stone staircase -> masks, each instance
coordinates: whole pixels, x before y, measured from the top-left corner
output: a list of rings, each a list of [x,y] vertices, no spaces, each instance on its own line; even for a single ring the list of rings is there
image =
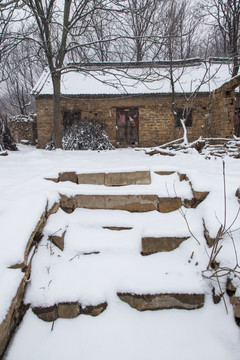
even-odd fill
[[[78,174],[74,172],[60,173],[57,178],[45,179],[61,185],[60,201],[49,210],[47,207],[37,227],[34,231],[26,247],[25,258],[21,264],[13,265],[12,269],[21,268],[26,278],[18,290],[21,295],[12,307],[0,329],[3,344],[0,350],[0,356],[5,350],[14,329],[21,320],[27,308],[31,307],[33,311],[41,320],[53,322],[60,318],[73,318],[82,314],[96,316],[103,313],[112,297],[121,301],[140,311],[168,309],[178,309],[193,310],[204,306],[204,296],[200,284],[196,283],[195,287],[188,289],[193,272],[200,283],[201,275],[197,262],[192,261],[191,250],[197,244],[191,237],[179,211],[181,207],[194,210],[207,196],[208,192],[195,191],[186,174],[177,174],[178,182],[184,182],[192,196],[191,198],[183,198],[174,194],[166,196],[152,192],[156,187],[151,188],[152,177],[163,177],[165,183],[177,173],[173,171],[135,171],[131,172]],[[73,183],[70,196],[63,193],[64,182]],[[23,298],[25,305],[17,324],[13,319],[22,308]],[[176,276],[178,285],[174,289],[171,283]],[[92,186],[84,190],[83,184]],[[163,258],[167,253],[167,262]],[[181,267],[181,276],[178,275]],[[43,274],[39,278],[38,273]],[[28,282],[30,278],[35,279]]]
[[[50,220],[45,236],[45,242],[55,245],[62,253],[57,255],[63,257],[64,252],[68,252],[71,247],[71,228],[77,225],[86,208],[88,215],[85,219],[85,226],[90,228],[84,229],[84,239],[79,240],[75,255],[69,252],[70,261],[77,261],[87,255],[104,257],[106,250],[113,256],[120,256],[123,262],[128,254],[129,262],[125,263],[129,276],[134,278],[134,272],[131,268],[131,255],[134,259],[138,256],[142,267],[147,266],[142,262],[143,256],[166,252],[170,252],[176,249],[184,242],[188,241],[189,235],[185,228],[186,236],[141,236],[137,238],[141,232],[141,224],[147,227],[144,213],[148,213],[148,219],[153,211],[159,214],[159,221],[162,213],[166,222],[168,218],[165,216],[177,210],[182,206],[189,208],[196,208],[207,196],[208,192],[196,192],[185,174],[178,174],[179,182],[186,181],[192,192],[192,199],[183,199],[177,196],[162,197],[156,194],[145,193],[146,189],[151,183],[151,175],[149,171],[137,171],[135,172],[99,173],[77,174],[73,172],[61,173],[56,179],[47,179],[59,183],[69,181],[79,185],[96,185],[104,187],[104,194],[100,194],[92,188],[92,194],[79,193],[77,187],[73,196],[60,195],[60,210],[61,220],[65,216],[67,220],[65,225],[57,222],[58,226],[66,229],[62,233],[51,235],[51,231],[55,232]],[[127,303],[132,307],[141,311],[146,310],[154,310],[174,308],[181,309],[196,309],[204,305],[204,293],[173,293],[148,293],[146,288],[143,294],[132,291],[131,294],[127,288],[122,291],[115,291],[118,298]],[[96,316],[107,308],[107,299],[102,298],[101,303],[95,304],[89,299],[90,305],[85,306],[79,299],[75,301],[51,304],[51,306],[42,308],[38,306],[33,307],[34,313],[42,319],[48,321],[55,321],[58,317],[71,318],[77,316],[82,313],[87,314],[86,308],[90,307]],[[170,171],[157,171],[153,174],[167,178],[176,172]],[[140,194],[131,194],[132,185],[140,186]],[[96,221],[99,212],[104,211],[104,220]],[[97,244],[91,241],[92,237],[104,239]],[[127,187],[121,194],[116,194],[116,189]],[[88,264],[84,268],[78,270],[87,272]],[[111,243],[118,243],[122,245],[113,247]],[[113,215],[117,210],[118,216],[113,219]],[[150,278],[154,275],[149,272],[146,276]],[[85,298],[79,289],[79,297]],[[134,238],[135,248],[132,244],[131,238]],[[37,291],[38,284],[31,292]],[[79,210],[79,217],[75,214]],[[169,219],[171,225],[172,215]],[[78,242],[75,238],[74,243]],[[104,244],[107,240],[108,245]],[[92,258],[89,263],[93,262]]]
[[[112,192],[105,195],[91,194],[92,195],[78,194],[70,197],[60,193],[60,206],[65,212],[70,213],[77,208],[100,209],[123,210],[134,212],[143,212],[156,210],[165,213],[177,210],[182,206],[189,208],[194,208],[205,199],[209,192],[199,192],[194,190],[191,183],[185,174],[178,174],[180,181],[187,181],[191,190],[193,195],[191,199],[182,199],[177,196],[171,196],[160,197],[154,194],[142,194],[134,195],[126,193],[126,194],[117,195]],[[77,174],[74,172],[67,172],[59,174],[59,178],[47,179],[56,182],[70,181],[77,184],[98,185],[103,185],[109,187],[118,187],[136,185],[147,185],[151,184],[151,177],[149,171],[135,171],[137,172],[99,173]],[[156,171],[155,174],[162,176],[168,176],[175,173],[172,171]]]

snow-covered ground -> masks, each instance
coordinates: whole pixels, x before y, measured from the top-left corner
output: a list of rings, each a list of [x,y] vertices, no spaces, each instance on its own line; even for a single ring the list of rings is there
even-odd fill
[[[6,354],[6,360],[73,359],[90,360],[151,359],[176,360],[201,359],[240,360],[240,330],[235,322],[228,296],[224,297],[228,306],[228,315],[223,301],[216,305],[212,301],[212,287],[215,283],[203,278],[202,271],[206,269],[210,252],[203,234],[203,218],[212,238],[216,235],[220,225],[224,220],[224,207],[222,161],[219,157],[208,159],[193,150],[191,154],[177,154],[173,157],[157,155],[149,156],[141,149],[121,149],[110,151],[47,151],[19,145],[20,150],[0,159],[0,323],[4,318],[24,274],[18,269],[7,268],[23,261],[25,246],[48,201],[49,207],[59,199],[59,194],[155,194],[161,197],[174,196],[190,199],[192,194],[188,181],[179,181],[177,172],[187,175],[195,191],[209,191],[207,198],[195,209],[184,209],[192,232],[200,244],[190,234],[180,211],[164,214],[155,211],[144,213],[130,213],[125,211],[77,209],[71,214],[64,213],[60,208],[56,214],[50,216],[44,230],[44,236],[33,259],[31,279],[24,300],[32,306],[50,306],[59,302],[78,301],[82,306],[99,304],[106,301],[108,305],[105,311],[97,317],[81,315],[74,319],[57,319],[51,332],[52,324],[41,321],[29,308]],[[117,298],[117,292],[130,292],[138,294],[175,293],[205,293],[205,303],[203,308],[196,310],[163,310],[139,312]],[[56,178],[60,172],[71,171],[82,173],[132,171],[150,170],[152,183],[148,185],[136,185],[110,188],[102,185],[79,185],[68,182],[55,183],[44,178]],[[236,216],[239,206],[235,193],[240,184],[240,159],[225,157],[227,190],[226,199],[227,227],[231,225]],[[168,236],[190,237],[173,251],[144,256],[140,255],[142,236]],[[218,256],[221,265],[232,267],[236,264],[236,253],[240,256],[240,220],[238,217],[232,227],[236,250],[235,254],[231,238],[227,235],[223,240],[223,247]],[[64,252],[55,247],[50,250],[48,236],[58,231],[66,231]],[[118,232],[102,228],[106,226],[125,226],[133,229]],[[159,176],[154,171],[176,171],[171,175]],[[100,254],[82,255],[93,251]],[[221,286],[225,289],[225,278]],[[234,284],[239,285],[237,277]],[[239,288],[236,295],[240,296]]]

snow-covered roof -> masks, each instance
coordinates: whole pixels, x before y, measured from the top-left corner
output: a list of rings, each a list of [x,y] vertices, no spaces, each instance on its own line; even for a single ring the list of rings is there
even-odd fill
[[[103,69],[82,67],[80,71],[75,71],[70,69],[62,75],[61,92],[64,95],[108,95],[137,94],[171,93],[170,72],[169,68],[165,67],[145,67],[111,68],[107,67]],[[191,93],[196,90],[202,92],[210,92],[221,86],[227,81],[231,79],[229,64],[212,64],[209,62],[203,62],[199,64],[182,67],[177,67],[173,69],[173,74],[175,85],[175,93]],[[53,87],[50,72],[46,69],[33,89],[33,95],[49,95],[53,94]]]

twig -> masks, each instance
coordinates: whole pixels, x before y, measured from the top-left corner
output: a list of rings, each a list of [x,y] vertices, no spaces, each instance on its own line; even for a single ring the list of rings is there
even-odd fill
[[[225,230],[226,226],[226,210],[227,206],[226,201],[226,183],[225,168],[225,163],[223,159],[223,178],[224,194],[224,216],[223,231]]]
[[[227,315],[228,314],[228,310],[226,302],[223,291],[222,290],[222,289],[218,276],[216,277],[217,279],[218,284],[220,291],[221,295],[223,299],[226,311]]]
[[[200,244],[199,240],[196,237],[191,230],[189,223],[187,219],[186,212],[185,214],[181,207],[178,210],[180,214],[181,214],[184,219],[187,226],[188,230],[192,237],[196,240],[199,245],[200,245]],[[176,186],[175,188],[175,183],[174,181],[173,187],[175,196],[177,197]],[[167,183],[166,186],[167,192],[170,198],[169,190],[168,192]]]
[[[53,331],[54,327],[55,320],[54,322],[53,320],[52,324],[51,331]]]
[[[74,260],[77,256],[79,259],[80,254],[78,252],[75,256],[68,260],[70,261]]]

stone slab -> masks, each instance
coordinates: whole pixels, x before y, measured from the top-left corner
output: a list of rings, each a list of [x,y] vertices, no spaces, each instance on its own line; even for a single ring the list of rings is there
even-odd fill
[[[78,184],[82,184],[99,185],[104,185],[105,181],[105,173],[91,173],[87,174],[77,174]]]
[[[106,195],[105,198],[105,209],[126,210],[132,212],[145,212],[150,211],[157,210],[158,198],[156,195],[113,195],[115,196],[110,195]]]
[[[34,314],[38,316],[38,318],[44,321],[48,322],[52,322],[56,320],[57,320],[58,316],[58,309],[56,305],[48,307],[36,307],[32,308],[32,310],[34,313]]]
[[[162,294],[149,294],[143,295],[127,293],[116,293],[120,299],[139,311],[154,310],[171,309],[175,308],[176,309],[180,309],[191,310],[198,309],[204,306],[204,294],[180,294],[176,293]]]
[[[131,230],[134,228],[130,227],[126,227],[110,226],[104,226],[103,229],[105,229],[115,231]]]
[[[204,220],[203,220],[204,236],[208,246],[211,247],[213,246],[216,240],[216,238],[214,238],[210,237],[209,232],[207,228]]]
[[[102,209],[123,210],[134,212],[143,212],[157,210],[158,198],[156,195],[76,195],[74,199],[75,207],[76,208]]]
[[[67,303],[59,303],[58,306],[58,318],[62,318],[69,319],[79,316],[81,309],[80,305],[76,302],[71,302]]]
[[[59,180],[60,182],[69,181],[75,183],[77,183],[77,176],[75,172],[64,172],[59,174]]]
[[[34,244],[35,243],[40,241],[42,236],[42,232],[46,222],[47,218],[47,203],[45,209],[40,218],[28,241],[25,248],[24,253],[24,263],[27,264],[29,254]]]
[[[55,235],[49,236],[49,240],[62,251],[64,250],[64,240],[66,232],[67,231],[64,231],[61,236],[57,236]]]
[[[175,171],[155,171],[155,174],[162,176],[171,175],[175,173]]]
[[[222,297],[220,296],[222,295],[216,294],[215,289],[214,287],[212,290],[212,295],[213,303],[215,304],[219,304],[221,300]]]
[[[69,213],[73,212],[75,208],[101,209],[124,210],[132,212],[144,212],[158,210],[159,212],[166,213],[178,210],[183,204],[188,207],[192,207],[191,201],[187,204],[182,203],[182,199],[178,197],[170,198],[165,197],[160,199],[157,195],[113,195],[91,195],[79,194],[74,197],[69,197],[60,194],[60,206],[65,212]],[[194,199],[193,207],[195,207],[196,200]]]
[[[151,179],[150,172],[148,171],[137,171],[133,172],[126,172],[110,173],[106,173],[105,176],[105,185],[108,186],[118,186],[135,185],[133,184],[140,185],[146,185],[151,184]]]
[[[197,200],[194,198],[190,199],[184,199],[182,205],[186,208],[195,208],[198,204],[197,205]]]
[[[47,218],[51,215],[56,213],[58,210],[60,206],[58,202],[55,202],[50,209],[47,210],[46,216]]]
[[[23,301],[26,287],[28,283],[27,282],[30,276],[31,271],[31,267],[32,257],[27,267],[24,275],[16,292],[16,294],[12,301],[7,313],[4,319],[0,325],[0,359],[2,359],[4,354],[7,349],[8,345],[10,342],[15,330],[19,325],[24,317],[25,313],[29,306],[28,305],[24,305]]]
[[[229,278],[228,277],[226,284],[226,292],[227,292],[229,296],[231,296],[235,295],[237,289],[233,284],[231,279]]]
[[[22,269],[26,266],[25,263],[26,262],[20,262],[22,263],[17,263],[7,267],[10,269]]]
[[[74,199],[75,207],[75,208],[79,208],[98,209],[105,209],[105,195],[90,195],[78,194],[80,195],[76,195]]]
[[[45,178],[45,180],[52,181],[56,183],[58,183],[58,178]]]
[[[240,297],[232,296],[230,298],[230,303],[231,303],[233,307],[234,315],[236,318],[240,318]]]
[[[196,205],[195,207],[203,201],[204,201],[207,196],[208,196],[209,192],[205,191],[196,191],[193,189],[192,189],[194,197],[196,200]]]
[[[178,173],[179,179],[181,181],[189,181],[189,179],[186,174]]]
[[[182,203],[181,198],[177,197],[172,198],[168,198],[164,197],[166,198],[158,198],[158,208],[159,212],[166,213],[178,210],[182,205]]]
[[[74,198],[72,197],[68,197],[65,195],[60,194],[60,205],[61,209],[68,213],[72,213],[74,210]]]
[[[141,254],[144,255],[149,255],[160,252],[168,252],[173,250],[179,247],[181,243],[189,238],[190,237],[143,237],[142,240],[142,250]]]
[[[235,193],[235,195],[240,201],[240,188],[238,188]]]
[[[97,316],[101,314],[107,307],[107,302],[105,302],[94,306],[93,305],[87,306],[86,307],[82,309],[81,313],[84,314],[93,316]]]

